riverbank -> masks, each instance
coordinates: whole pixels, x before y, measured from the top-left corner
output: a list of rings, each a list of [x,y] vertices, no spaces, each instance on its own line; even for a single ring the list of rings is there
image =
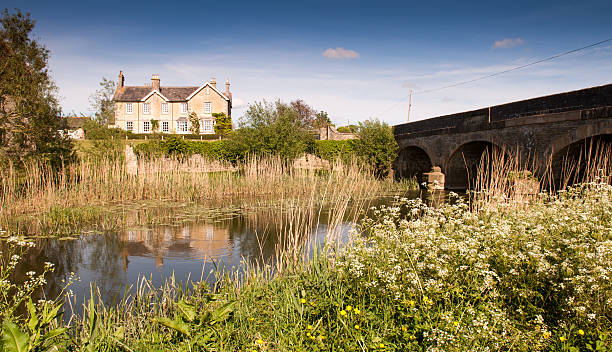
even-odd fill
[[[397,204],[378,209],[374,216],[362,222],[351,246],[320,252],[308,261],[287,262],[280,274],[267,266],[246,268],[239,281],[230,273],[218,276],[214,286],[200,285],[187,291],[171,280],[161,289],[152,288],[143,280],[135,293],[113,307],[104,307],[91,300],[82,318],[76,318],[49,343],[101,350],[281,350],[383,350],[431,350],[462,351],[466,350],[535,351],[610,348],[612,287],[609,278],[612,274],[612,186],[591,183],[554,195],[542,194],[528,205],[505,203],[474,211],[461,201],[431,209],[418,200],[397,200]],[[22,320],[19,337],[31,328]],[[11,327],[6,321],[16,318],[5,314],[5,331]],[[38,306],[37,315],[41,316],[44,308]],[[44,333],[54,326],[41,329]]]

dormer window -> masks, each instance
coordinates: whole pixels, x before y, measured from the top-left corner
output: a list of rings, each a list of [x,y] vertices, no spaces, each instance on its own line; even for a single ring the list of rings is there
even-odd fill
[[[204,113],[206,114],[210,114],[211,112],[211,102],[205,102],[204,105]]]
[[[168,114],[169,112],[169,108],[168,103],[163,102],[161,105],[162,114]]]
[[[146,114],[150,114],[151,112],[151,108],[150,103],[144,103],[143,106],[143,113]]]
[[[183,102],[182,104],[181,102],[181,113],[187,113],[188,111],[188,104],[187,102]]]
[[[133,104],[131,103],[126,103],[125,107],[126,109],[126,113],[128,114],[132,114],[133,112]]]

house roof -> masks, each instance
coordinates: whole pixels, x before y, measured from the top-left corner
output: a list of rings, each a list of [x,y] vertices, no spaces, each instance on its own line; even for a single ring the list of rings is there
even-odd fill
[[[129,101],[136,102],[140,101],[154,91],[153,86],[124,86],[123,88],[115,92],[113,100],[118,101]],[[167,101],[185,101],[189,95],[199,88],[198,86],[190,87],[164,87],[162,86],[158,92],[169,100]]]
[[[67,126],[70,129],[78,129],[82,127],[85,122],[89,120],[89,117],[85,116],[67,116],[63,118],[66,120]]]
[[[158,92],[169,101],[186,101],[189,99],[199,91],[208,85],[215,91],[221,95],[226,100],[230,100],[227,96],[214,87],[208,82],[201,86],[175,87],[167,87],[161,86]],[[151,86],[124,86],[123,88],[115,92],[113,100],[117,101],[132,102],[137,102],[142,100],[151,94],[156,90]]]

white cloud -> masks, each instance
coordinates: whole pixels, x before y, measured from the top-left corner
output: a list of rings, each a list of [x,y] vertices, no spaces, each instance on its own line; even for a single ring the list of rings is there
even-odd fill
[[[243,100],[239,98],[233,98],[232,101],[232,108],[235,109],[241,109],[247,106],[246,102]]]
[[[358,58],[360,57],[359,53],[353,50],[348,50],[341,47],[338,47],[334,49],[330,48],[327,49],[321,54],[325,57],[331,59],[353,59]]]
[[[511,48],[517,46],[524,45],[525,41],[521,38],[506,38],[502,40],[496,40],[493,45],[492,48],[496,49],[497,48]]]

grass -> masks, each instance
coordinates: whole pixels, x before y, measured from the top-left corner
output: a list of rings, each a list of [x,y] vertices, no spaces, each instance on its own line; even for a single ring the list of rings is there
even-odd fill
[[[48,325],[30,324],[33,316],[42,322],[57,303],[40,303],[21,317],[3,312],[4,337],[4,348],[10,351],[15,341],[29,341],[22,350],[30,350],[43,343],[32,337],[59,331],[55,337],[45,339],[46,348],[106,351],[423,351],[606,351],[611,349],[612,315],[612,187],[609,183],[609,162],[593,166],[584,183],[555,192],[543,192],[545,181],[524,176],[522,164],[505,156],[481,167],[475,195],[467,203],[460,199],[431,208],[419,200],[397,199],[393,204],[377,208],[355,228],[350,245],[336,246],[337,233],[332,225],[327,234],[327,246],[311,255],[306,253],[308,232],[321,213],[321,196],[332,205],[329,223],[334,224],[347,215],[350,201],[368,198],[351,196],[365,187],[358,181],[337,188],[333,177],[321,178],[329,186],[316,188],[287,185],[278,207],[282,209],[276,221],[285,239],[278,249],[275,263],[247,262],[236,272],[213,272],[215,285],[194,281],[193,289],[170,278],[163,287],[154,287],[145,279],[140,280],[133,295],[126,296],[117,306],[104,306],[95,288],[82,316],[75,316],[67,323],[52,318]],[[516,179],[538,181],[538,193],[526,197],[516,189]],[[244,177],[259,181],[258,169]],[[277,181],[262,181],[261,188]],[[22,239],[13,238],[11,243],[19,244]]]
[[[10,167],[0,172],[0,228],[40,233],[62,233],[78,232],[81,226],[98,223],[102,229],[118,227],[125,220],[106,210],[121,205],[132,205],[139,202],[154,201],[164,203],[194,203],[212,206],[238,201],[246,205],[257,205],[284,202],[294,203],[301,198],[308,203],[325,206],[337,201],[358,201],[381,195],[393,184],[394,191],[407,188],[415,188],[415,184],[395,184],[391,181],[375,179],[371,172],[355,164],[349,165],[336,164],[333,170],[326,172],[294,169],[279,158],[253,158],[229,172],[206,172],[196,168],[187,161],[176,158],[166,159],[140,160],[139,175],[128,175],[123,159],[101,157],[81,160],[58,173],[39,163],[28,164],[23,171]]]

